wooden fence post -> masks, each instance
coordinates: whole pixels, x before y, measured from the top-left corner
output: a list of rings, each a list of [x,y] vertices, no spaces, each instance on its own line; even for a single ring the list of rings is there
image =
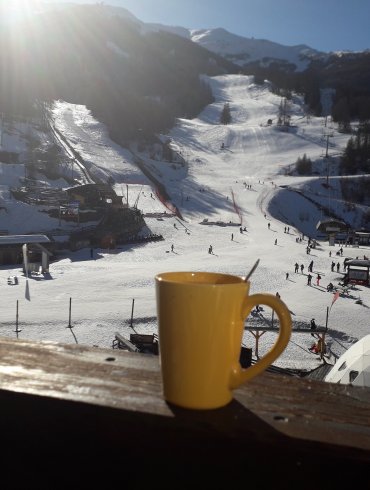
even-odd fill
[[[71,307],[72,299],[70,296],[69,307],[69,321],[67,329],[68,328],[72,328],[71,321]]]
[[[134,305],[135,299],[133,299],[132,302],[132,309],[131,314],[130,327],[133,328],[133,319]]]

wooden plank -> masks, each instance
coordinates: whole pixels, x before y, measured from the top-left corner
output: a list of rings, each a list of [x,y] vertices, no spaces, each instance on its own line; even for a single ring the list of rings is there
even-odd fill
[[[0,341],[0,400],[1,408],[0,427],[3,448],[2,464],[9,472],[3,472],[2,481],[4,488],[49,488],[56,475],[60,485],[64,478],[76,484],[93,484],[101,474],[110,484],[113,477],[122,478],[121,468],[125,469],[124,481],[127,486],[160,481],[163,488],[173,488],[174,482],[191,483],[204,476],[210,488],[226,488],[227,483],[248,483],[249,488],[266,488],[267,482],[275,488],[310,489],[319,481],[325,481],[325,488],[341,488],[346,471],[350,477],[368,474],[370,459],[370,390],[306,379],[267,373],[258,376],[235,391],[233,400],[225,407],[215,410],[187,410],[172,406],[164,401],[158,356],[84,346],[10,339],[2,337]],[[6,474],[16,480],[16,485],[6,485]],[[16,471],[21,464],[22,472]],[[143,460],[146,470],[142,472]]]
[[[108,349],[96,349],[85,346],[20,340],[16,341],[8,338],[0,338],[0,390],[17,391],[39,396],[47,396],[129,410],[134,406],[146,413],[170,416],[172,412],[162,398],[162,391],[158,357]],[[264,373],[235,391],[235,399],[264,419],[275,429],[291,436],[299,435],[308,439],[330,442],[334,439],[339,444],[349,444],[358,447],[370,449],[370,390],[349,386]],[[290,415],[289,423],[281,424],[272,416],[277,412]],[[334,434],[324,429],[329,426],[337,428]],[[303,418],[304,422],[299,429],[299,422]],[[70,387],[66,393],[65,386]],[[42,367],[42,376],[39,375]]]
[[[152,344],[154,341],[154,335],[152,334],[130,334],[130,339],[132,342],[143,343]]]
[[[133,352],[139,352],[139,350],[136,345],[135,345],[130,341],[122,336],[120,333],[116,332],[115,335],[115,340],[116,338],[118,348],[126,348],[128,351]]]
[[[318,327],[317,326],[315,330],[311,330],[309,327],[303,328],[298,327],[296,328],[292,328],[292,333],[328,333],[327,329],[324,327]],[[258,331],[274,332],[278,333],[279,331],[280,330],[276,327],[254,326],[245,326],[243,330]]]

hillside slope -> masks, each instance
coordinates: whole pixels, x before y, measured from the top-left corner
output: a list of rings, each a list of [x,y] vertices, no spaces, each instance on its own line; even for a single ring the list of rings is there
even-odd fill
[[[309,334],[309,320],[315,315],[317,326],[325,326],[327,310],[332,301],[332,294],[325,290],[329,280],[337,285],[343,277],[342,261],[347,257],[369,254],[369,247],[345,248],[343,256],[337,258],[338,247],[330,247],[326,241],[319,241],[317,247],[307,254],[307,236],[314,232],[317,221],[326,216],[312,201],[329,203],[338,213],[343,205],[337,180],[331,175],[329,189],[322,186],[326,179],[326,167],[322,165],[326,142],[322,135],[325,128],[323,118],[305,118],[301,98],[297,97],[292,106],[292,126],[283,131],[274,124],[281,99],[270,92],[267,86],[254,85],[252,76],[228,75],[209,79],[216,100],[193,120],[180,119],[171,133],[160,136],[169,141],[173,152],[172,162],[163,160],[159,146],[140,150],[134,144],[130,151],[120,151],[107,136],[106,127],[94,119],[86,108],[60,102],[54,107],[54,123],[92,167],[96,165],[99,172],[114,176],[119,194],[126,186],[129,203],[136,202],[152,232],[163,235],[165,241],[125,245],[113,251],[96,249],[92,260],[89,249],[66,253],[50,266],[49,281],[39,277],[26,279],[19,267],[6,266],[0,267],[0,280],[2,284],[0,334],[14,336],[15,306],[19,300],[20,338],[54,341],[111,347],[116,330],[127,337],[133,332],[129,319],[135,299],[134,330],[139,333],[157,332],[154,279],[156,273],[167,270],[203,270],[225,272],[244,276],[258,257],[261,263],[252,277],[251,292],[279,293],[291,311],[294,325],[307,330],[308,334],[294,333],[288,348],[276,363],[280,366],[310,370],[320,364],[320,360],[308,350],[313,340]],[[369,288],[357,287],[338,299],[330,312],[327,341],[332,353],[329,362],[333,362],[349,345],[368,333]],[[10,199],[8,185],[14,185],[15,179],[5,170],[7,164],[1,164],[0,211],[0,229],[12,226],[17,215],[25,227],[45,218],[38,207],[19,208],[19,204]],[[173,203],[177,205],[185,219],[180,220],[165,207],[133,161],[138,155],[151,173],[165,185]],[[315,163],[318,175],[307,177],[287,176],[286,171],[305,152]],[[271,311],[263,305],[260,314],[247,320],[251,326],[271,326]],[[329,150],[333,157],[343,149],[347,138],[332,126],[333,136]],[[230,104],[232,123],[226,126],[218,124],[220,112],[226,100]],[[312,259],[314,274],[321,273],[321,285],[307,286],[307,266]],[[274,340],[275,333],[267,333],[260,340],[259,349],[262,356]],[[247,329],[243,336],[243,344],[254,348],[255,340]],[[69,298],[73,300],[72,316],[73,332],[67,328]],[[9,150],[17,145],[13,126],[13,136],[4,138]],[[18,275],[18,286],[7,286],[8,275]],[[294,262],[304,265],[304,273],[294,274]],[[339,270],[331,271],[332,260],[339,263]],[[274,120],[271,126],[266,125],[267,117]],[[208,253],[209,245],[213,245],[213,254]],[[345,216],[354,218],[359,212]],[[28,299],[23,295],[27,287]],[[16,164],[20,171],[23,164]]]

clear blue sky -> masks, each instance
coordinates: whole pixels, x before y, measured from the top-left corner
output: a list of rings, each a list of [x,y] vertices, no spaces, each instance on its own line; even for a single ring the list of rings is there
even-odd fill
[[[125,7],[141,21],[160,23],[191,28],[211,28],[222,27],[231,32],[242,36],[266,39],[290,46],[298,44],[305,44],[320,51],[334,51],[341,50],[362,51],[370,48],[370,0],[106,0],[103,4]],[[97,0],[68,0],[72,3],[101,3]]]

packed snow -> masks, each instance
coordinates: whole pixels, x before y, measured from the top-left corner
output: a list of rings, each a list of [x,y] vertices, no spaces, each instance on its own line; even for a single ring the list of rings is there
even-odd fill
[[[285,132],[275,124],[282,98],[270,92],[268,84],[255,86],[252,76],[226,75],[208,79],[216,99],[194,120],[180,119],[170,133],[161,137],[164,141],[170,139],[172,149],[177,156],[172,163],[161,161],[156,153],[121,148],[110,140],[105,127],[93,118],[86,108],[58,101],[53,108],[54,125],[85,160],[90,172],[100,177],[114,176],[115,189],[131,206],[135,203],[143,213],[150,232],[162,235],[165,240],[118,246],[115,250],[95,249],[91,260],[89,248],[74,252],[66,251],[51,264],[49,278],[33,275],[27,279],[19,266],[0,266],[0,335],[30,339],[82,344],[110,348],[117,331],[128,339],[131,333],[157,333],[154,277],[158,272],[183,270],[220,272],[245,276],[259,257],[260,263],[251,280],[251,292],[279,293],[291,312],[294,327],[308,328],[313,316],[318,326],[328,326],[327,340],[329,352],[325,362],[332,363],[354,343],[369,333],[370,287],[356,286],[333,303],[333,294],[325,289],[329,281],[338,286],[344,275],[343,262],[346,257],[369,256],[369,247],[343,247],[343,256],[338,256],[339,245],[329,246],[328,241],[319,238],[316,247],[307,253],[308,237],[316,237],[316,224],[327,217],[319,206],[323,204],[349,220],[356,218],[342,200],[334,156],[339,156],[350,136],[338,132],[336,126],[325,118],[307,117],[301,97],[295,96],[290,105],[290,127]],[[11,199],[9,192],[24,165],[0,165],[0,229],[8,229],[12,234],[37,233],[55,229],[58,223],[38,209]],[[310,333],[293,333],[288,346],[275,365],[310,371],[324,362],[309,350],[313,340]],[[180,211],[182,219],[178,218],[158,198],[154,187],[134,163],[138,157],[152,174],[165,185],[171,201]],[[305,154],[314,162],[316,175],[308,177],[288,175],[297,159]],[[272,319],[272,310],[262,305],[262,311],[249,317],[246,325],[270,326]],[[259,355],[270,348],[276,337],[276,332],[266,332],[259,340]],[[228,126],[219,124],[220,113],[226,101],[230,105],[232,121]],[[255,348],[255,339],[247,328],[243,336],[243,345]],[[307,285],[307,268],[313,260],[312,286]],[[12,143],[7,137],[4,127],[3,149],[10,150]],[[8,285],[7,278],[16,274],[18,285]],[[326,151],[333,157],[329,166],[324,156]],[[316,273],[322,276],[320,284],[316,286]],[[18,333],[15,325],[18,301]],[[299,263],[299,272],[295,273],[295,263]],[[207,253],[212,244],[213,254]]]

